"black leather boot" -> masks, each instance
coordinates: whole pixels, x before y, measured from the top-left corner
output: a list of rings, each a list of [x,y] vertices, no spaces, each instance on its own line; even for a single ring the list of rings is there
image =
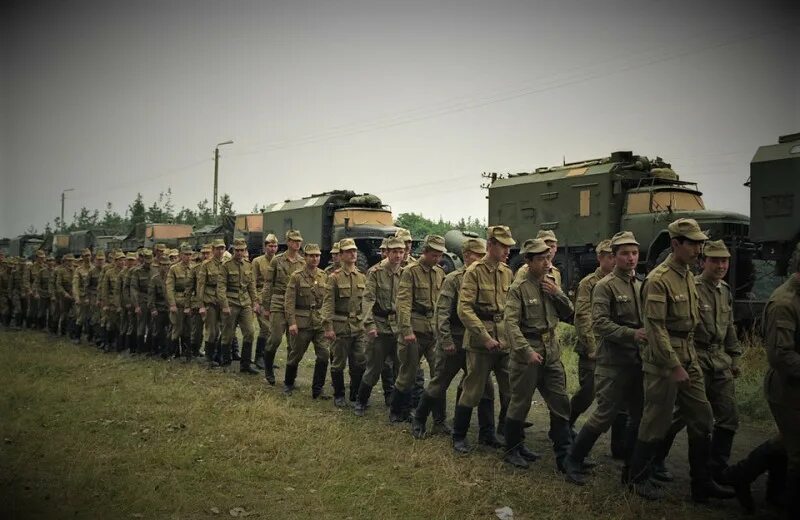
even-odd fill
[[[318,361],[315,363],[312,381],[312,399],[329,399],[329,396],[324,394],[324,386],[326,378],[328,366],[328,363]]]
[[[372,390],[372,387],[366,384],[362,381],[358,389],[356,401],[354,407],[354,411],[355,415],[360,417],[364,415],[368,406],[368,405]]]
[[[626,443],[626,437],[625,437],[628,418],[628,414],[620,411],[615,418],[612,424],[610,436],[611,457],[616,460],[624,460],[626,455],[625,451]]]
[[[349,398],[350,402],[355,403],[357,400],[358,391],[360,387],[364,372],[365,371],[361,368],[358,367],[350,371],[350,379]]]
[[[586,484],[583,462],[593,447],[600,435],[599,433],[591,430],[584,426],[576,436],[566,457],[563,462],[563,466],[566,480],[571,483],[581,486]]]
[[[727,467],[730,458],[735,432],[729,429],[715,428],[712,435],[710,460],[709,465],[713,479],[718,479],[723,469]]]
[[[763,473],[769,471],[771,477],[776,461],[785,460],[786,454],[784,449],[780,444],[771,439],[761,444],[751,451],[745,458],[733,465],[727,467],[721,471],[719,479],[720,484],[733,487],[737,499],[746,512],[755,513],[755,502],[751,493],[750,485]],[[782,482],[785,487],[785,477]],[[770,486],[768,481],[768,496]],[[783,471],[785,476],[785,464]]]
[[[292,395],[295,388],[295,381],[298,369],[297,365],[291,365],[287,363],[285,370],[284,382],[283,393],[288,396]]]
[[[710,436],[695,437],[696,436],[689,436],[689,457],[691,484],[691,496],[693,501],[699,503],[707,503],[710,498],[717,498],[722,499],[733,498],[736,496],[734,491],[720,487],[712,478],[709,466],[711,447],[711,440]]]
[[[497,449],[503,447],[504,443],[495,435],[495,431],[493,399],[483,398],[480,399],[477,409],[477,415],[479,428],[478,439],[479,444],[485,446]]]
[[[276,381],[275,376],[273,365],[274,360],[276,353],[276,351],[265,350],[264,356],[265,378],[268,384],[274,386]]]
[[[398,423],[405,422],[408,418],[408,404],[411,398],[411,393],[407,392],[401,392],[395,387],[390,407],[389,421],[392,423]]]
[[[529,469],[529,462],[519,454],[519,448],[523,443],[523,426],[521,421],[517,421],[507,417],[505,429],[506,449],[503,460],[507,463],[517,468],[524,469]]]
[[[262,337],[258,337],[256,341],[255,364],[258,369],[264,369],[264,352],[266,344],[266,338]]]
[[[393,390],[395,381],[393,364],[385,362],[382,368],[381,375],[381,381],[383,392],[385,405],[390,407],[391,397]]]
[[[457,453],[466,454],[471,450],[466,438],[472,413],[472,408],[460,405],[456,405],[454,413],[452,441],[453,441],[453,448]]]
[[[260,372],[251,366],[252,341],[243,343],[242,351],[242,355],[240,359],[240,372],[249,375],[256,375]],[[296,376],[297,367],[295,367],[295,374]]]
[[[448,436],[452,435],[452,429],[448,426],[446,418],[446,397],[442,398],[436,398],[431,406],[431,412],[433,423],[431,431],[431,435],[444,435]]]
[[[572,437],[568,419],[562,418],[551,413],[550,416],[550,429],[548,435],[552,442],[556,460],[556,464],[559,471],[564,472],[563,462],[567,455],[571,446]]]
[[[427,392],[424,392],[420,399],[419,403],[412,416],[412,425],[411,432],[413,437],[417,439],[423,439],[426,434],[426,428],[427,418],[436,400],[430,396]]]
[[[633,450],[629,466],[628,485],[629,489],[641,497],[651,501],[663,499],[664,493],[662,488],[656,486],[650,478],[650,465],[655,456],[659,446],[659,442],[645,442],[637,440]]]
[[[332,370],[331,375],[332,384],[334,392],[334,404],[336,407],[343,408],[347,406],[345,395],[344,374],[342,371]]]

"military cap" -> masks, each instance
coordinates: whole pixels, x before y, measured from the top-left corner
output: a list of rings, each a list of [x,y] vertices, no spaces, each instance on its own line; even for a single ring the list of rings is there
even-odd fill
[[[159,265],[162,266],[170,266],[172,263],[170,259],[166,256],[162,256],[159,260]]]
[[[408,242],[413,241],[413,238],[409,230],[408,230],[404,228],[398,228],[395,234],[395,237],[402,239],[404,242]]]
[[[278,243],[278,240],[275,234],[270,233],[269,232],[264,239],[264,243]]]
[[[92,251],[87,248],[86,248],[82,250],[81,256],[84,257],[91,257],[92,253],[90,252]]]
[[[331,254],[336,254],[340,253],[340,249],[339,247],[340,245],[338,241],[332,244],[331,250]]]
[[[52,261],[55,262],[56,260],[56,258],[51,254],[46,257],[46,261],[48,262]]]
[[[95,254],[95,259],[101,259],[105,260],[105,256],[104,252],[100,251]]]
[[[347,238],[340,240],[339,245],[340,251],[344,251],[348,250],[357,249],[357,247],[353,239]]]
[[[166,244],[162,243],[157,243],[155,247],[155,249],[160,251],[164,251],[167,249]]]
[[[321,255],[321,250],[318,244],[308,243],[303,246],[303,252],[304,254],[315,255]]]
[[[511,234],[511,229],[507,226],[498,225],[496,226],[490,226],[487,230],[487,239],[494,239],[503,244],[508,246],[512,246],[516,244],[516,243]]]
[[[137,256],[135,253],[131,252],[129,252],[126,257],[126,260],[132,260],[136,261],[138,257]]]
[[[427,235],[424,239],[424,247],[430,249],[441,252],[445,252],[447,251],[444,238],[438,235]]]
[[[291,229],[286,232],[286,240],[303,241],[303,239],[301,233],[297,230],[295,230]]]
[[[234,242],[234,249],[237,250],[246,250],[247,246],[245,241],[241,239],[236,239]]]
[[[676,220],[668,225],[668,231],[671,238],[684,237],[693,241],[706,241],[708,238],[701,230],[697,222],[694,219],[682,218]]]
[[[387,249],[387,244],[388,240],[387,238],[383,238],[379,247],[381,250]]]
[[[532,243],[535,239],[531,238],[527,239],[522,243],[521,250],[523,250]]]
[[[178,250],[176,249],[170,249],[168,255],[170,257],[177,257],[179,254]]]
[[[596,253],[600,254],[603,253],[610,253],[612,252],[611,245],[611,240],[609,239],[605,239],[598,243],[598,244],[596,248]]]
[[[213,249],[220,248],[226,248],[225,243],[223,239],[214,239],[211,244],[211,248]]]
[[[222,259],[223,261],[227,261],[231,259],[232,257],[231,253],[227,250],[223,252]]]
[[[558,242],[557,238],[555,234],[552,230],[539,230],[537,234],[536,238],[541,240],[548,241]]]
[[[40,249],[36,251],[36,257],[39,258],[44,258],[46,255],[44,251]]]
[[[622,231],[615,234],[611,239],[611,246],[634,245],[639,245],[639,243],[637,242],[633,233],[629,231]]]
[[[405,242],[401,238],[397,237],[391,237],[384,240],[384,249],[405,249]]]
[[[536,238],[538,239],[532,239],[528,245],[522,251],[524,255],[536,255],[549,252],[550,248],[543,239]]]
[[[75,259],[73,255],[74,254],[68,253],[62,257],[62,260],[66,260],[71,261]]]
[[[207,252],[208,253],[212,252],[212,248],[210,244],[204,244],[201,249],[201,253]]]
[[[143,255],[142,254],[145,249],[140,247],[136,250],[136,254],[139,256]],[[115,253],[119,250],[115,249],[111,252]],[[151,252],[152,254],[152,251]]]
[[[194,261],[199,261],[201,258],[201,253],[199,252],[193,252],[191,255],[191,260]]]
[[[180,251],[182,253],[191,253],[193,252],[192,247],[188,244],[185,243],[181,246]]]
[[[462,243],[462,251],[466,252],[467,251],[472,252],[478,254],[486,254],[486,245],[484,240],[479,238],[466,238]]]
[[[122,259],[126,258],[126,254],[121,251],[118,251],[114,256],[114,260]]]
[[[149,249],[142,249],[139,254],[139,256],[142,256],[146,258],[144,259],[148,259],[152,258],[153,254],[153,252]]]
[[[722,240],[717,240],[715,241],[707,241],[704,245],[703,252],[704,257],[729,258],[731,255],[725,244]]]

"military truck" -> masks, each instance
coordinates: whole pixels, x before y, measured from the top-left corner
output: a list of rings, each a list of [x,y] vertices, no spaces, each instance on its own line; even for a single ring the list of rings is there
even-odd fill
[[[8,255],[10,241],[11,240],[7,238],[4,238],[0,239],[0,251],[4,254]]]
[[[37,251],[43,243],[43,236],[36,234],[23,234],[9,240],[8,255],[11,256],[21,257],[27,259],[32,259]]]
[[[370,194],[358,194],[349,190],[336,190],[312,195],[296,200],[288,200],[268,205],[263,215],[262,234],[274,233],[279,241],[279,247],[285,248],[285,233],[290,229],[296,229],[300,231],[305,241],[319,244],[322,250],[321,266],[327,265],[330,259],[329,252],[333,243],[344,238],[353,238],[358,248],[357,265],[362,271],[381,260],[379,247],[383,239],[394,235],[398,228],[394,226],[392,212],[377,196]]]
[[[262,229],[264,221],[263,214],[259,213],[243,214],[236,215],[233,231],[233,237],[236,239],[244,239],[251,259],[263,254],[263,233]]]
[[[595,269],[597,265],[594,249],[597,243],[621,230],[633,231],[641,245],[640,271],[645,272],[661,262],[669,252],[670,242],[666,226],[677,218],[694,218],[713,239],[723,239],[736,251],[730,274],[737,296],[744,296],[752,286],[752,255],[755,248],[748,242],[749,218],[743,214],[707,210],[696,183],[680,179],[671,166],[659,157],[652,160],[628,151],[616,151],[608,157],[541,168],[534,171],[505,175],[490,174],[488,223],[509,225],[519,242],[535,236],[539,230],[553,230],[559,239],[559,249],[554,262],[561,270],[565,289],[574,290],[581,278]],[[516,248],[510,256],[510,265],[516,269],[523,261]]]
[[[153,223],[141,223],[135,225],[131,232],[122,241],[122,249],[125,251],[134,251],[142,247],[147,248],[151,248],[158,243],[164,243],[170,248],[178,248],[181,237],[189,237],[192,233],[192,226],[187,224]]]

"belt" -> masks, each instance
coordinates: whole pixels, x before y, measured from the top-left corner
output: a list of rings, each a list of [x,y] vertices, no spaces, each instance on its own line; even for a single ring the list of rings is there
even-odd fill
[[[718,349],[722,347],[722,345],[718,343],[707,343],[703,342],[695,341],[695,346],[706,350],[714,350]]]
[[[396,314],[395,311],[390,311],[373,307],[373,315],[378,317],[387,318]]]
[[[295,310],[314,310],[317,308],[316,305],[307,306],[305,305],[295,305]]]
[[[672,331],[670,330],[668,335],[673,336],[682,339],[687,339],[694,334],[693,331]]]
[[[504,316],[502,313],[492,313],[476,312],[476,314],[481,320],[486,321],[493,321],[498,322],[503,320]]]
[[[433,311],[428,311],[424,313],[423,313],[416,311],[412,311],[412,315],[415,315],[423,317],[428,318],[428,319],[433,317]]]
[[[554,334],[554,329],[541,332],[539,331],[527,331],[522,333],[524,337],[529,340],[537,340],[541,339],[545,343],[550,341]]]
[[[339,316],[346,317],[350,318],[359,316],[358,315],[358,313],[350,312],[343,312],[335,311],[334,315]]]

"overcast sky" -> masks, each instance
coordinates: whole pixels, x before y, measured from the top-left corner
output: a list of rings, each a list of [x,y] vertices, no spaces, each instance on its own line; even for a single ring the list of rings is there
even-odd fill
[[[214,144],[232,138],[236,143],[222,148],[220,191],[231,193],[237,211],[247,212],[254,206],[337,188],[375,192],[397,212],[415,211],[431,217],[487,216],[481,172],[529,171],[537,167],[603,156],[620,149],[668,160],[683,178],[699,181],[709,207],[748,213],[748,162],[759,145],[775,143],[779,135],[800,131],[800,39],[797,2],[781,1],[466,1],[118,1],[25,1],[5,3],[0,30],[2,59],[0,151],[1,193],[0,236],[15,236],[32,224],[40,229],[59,214],[60,191],[68,187],[67,219],[81,206],[103,209],[108,200],[122,213],[138,191],[149,201],[171,186],[175,206],[191,206],[212,195]]]

